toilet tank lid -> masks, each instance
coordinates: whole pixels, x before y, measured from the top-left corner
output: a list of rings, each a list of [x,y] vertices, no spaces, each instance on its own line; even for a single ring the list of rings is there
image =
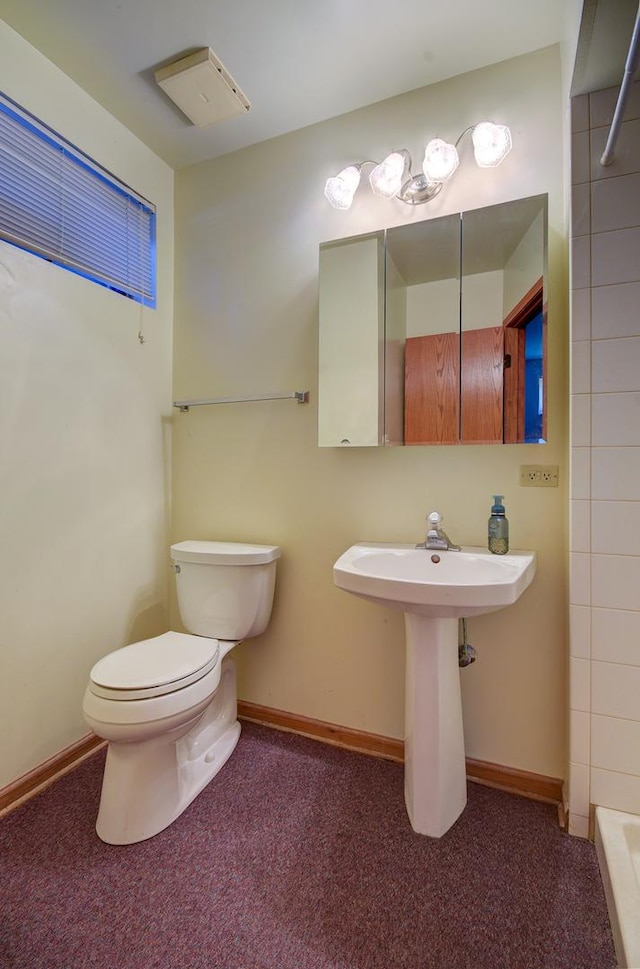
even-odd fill
[[[280,547],[274,546],[258,545],[228,542],[190,540],[171,545],[171,559],[178,562],[190,562],[208,564],[233,565],[254,565],[267,563],[275,560],[280,557]]]

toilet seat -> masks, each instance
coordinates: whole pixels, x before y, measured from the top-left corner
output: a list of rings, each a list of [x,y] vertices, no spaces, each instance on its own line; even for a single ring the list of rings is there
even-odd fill
[[[220,648],[217,640],[175,632],[168,633],[121,648],[104,657],[95,664],[90,673],[89,690],[96,696],[111,700],[128,702],[171,694],[199,681],[216,666],[220,657]]]

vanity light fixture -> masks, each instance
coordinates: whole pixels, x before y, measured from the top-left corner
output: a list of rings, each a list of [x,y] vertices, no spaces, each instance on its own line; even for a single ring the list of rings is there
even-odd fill
[[[362,169],[366,165],[373,165],[368,179],[373,193],[384,198],[396,198],[410,205],[422,204],[431,200],[440,192],[445,182],[454,174],[459,164],[458,145],[466,133],[471,132],[476,163],[481,168],[494,167],[501,163],[512,147],[511,135],[508,127],[487,122],[481,122],[464,130],[454,145],[439,138],[432,139],[427,144],[421,173],[414,175],[412,171],[412,157],[407,149],[396,149],[380,163],[366,160],[356,165],[351,165],[326,181],[324,194],[334,208],[346,210],[350,208],[361,178]]]

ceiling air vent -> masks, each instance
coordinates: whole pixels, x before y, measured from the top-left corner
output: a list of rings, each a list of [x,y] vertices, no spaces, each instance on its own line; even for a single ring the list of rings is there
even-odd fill
[[[247,98],[210,48],[203,48],[193,53],[157,70],[154,75],[157,83],[191,121],[195,126],[206,126],[245,112],[249,110],[250,104]]]

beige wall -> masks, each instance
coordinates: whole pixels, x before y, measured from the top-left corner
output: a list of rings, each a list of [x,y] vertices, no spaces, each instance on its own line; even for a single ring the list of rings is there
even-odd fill
[[[504,270],[502,303],[503,309],[503,317],[507,316],[540,278],[541,272],[541,260],[540,255],[544,245],[544,217],[541,212],[533,222],[516,248],[507,263]]]
[[[590,803],[640,814],[640,314],[640,82],[634,83],[611,165],[604,169],[599,163],[617,100],[618,88],[583,95],[573,101],[572,277],[571,480],[570,795],[570,832],[587,836]]]
[[[171,411],[171,334],[173,307],[173,172],[48,61],[0,21],[0,57],[3,91],[158,205],[158,310],[140,313],[138,304],[0,241],[0,454],[0,529],[2,552],[0,559],[0,705],[3,729],[0,739],[0,788],[87,733],[80,705],[90,668],[99,656],[126,643],[167,629],[167,567],[168,455],[166,423]],[[142,346],[136,338],[142,321],[147,341]]]
[[[554,463],[565,482],[566,352],[566,244],[563,207],[562,108],[559,52],[555,47],[443,82],[180,172],[176,182],[176,244],[175,397],[191,398],[310,389],[310,404],[275,401],[198,408],[174,418],[173,539],[214,538],[276,543],[282,546],[273,619],[266,635],[237,649],[240,697],[257,703],[388,736],[403,737],[403,623],[400,615],[349,596],[332,585],[332,562],[355,540],[421,540],[426,513],[438,508],[454,541],[484,546],[491,494],[504,493],[511,524],[511,547],[534,547],[539,554],[538,575],[520,602],[507,611],[471,620],[469,630],[479,661],[461,673],[468,756],[555,776],[564,775],[566,580],[564,490],[519,488],[520,463]],[[539,193],[549,193],[550,249],[549,328],[550,360],[548,445],[319,449],[316,443],[318,245],[323,241]],[[515,148],[501,168],[481,171],[473,165],[468,138],[463,144],[461,166],[454,180],[431,204],[414,209],[376,199],[362,187],[349,213],[332,210],[321,193],[326,178],[354,160],[383,157],[392,147],[407,146],[418,160],[427,137],[437,134],[453,141],[466,126],[485,118],[511,124]]]

